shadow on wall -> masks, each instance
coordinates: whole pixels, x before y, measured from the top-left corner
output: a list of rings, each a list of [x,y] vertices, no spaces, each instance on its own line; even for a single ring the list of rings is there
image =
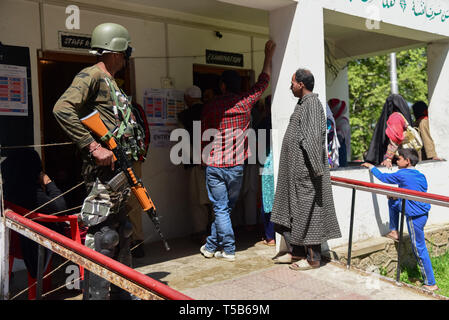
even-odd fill
[[[380,233],[383,234],[389,231],[388,224],[388,222],[384,223],[382,221],[380,214],[379,206],[377,196],[377,194],[373,193],[371,193],[372,198],[373,200],[373,204],[374,212],[376,220]],[[369,174],[370,180],[371,183],[375,183],[373,174],[372,174],[370,170]]]

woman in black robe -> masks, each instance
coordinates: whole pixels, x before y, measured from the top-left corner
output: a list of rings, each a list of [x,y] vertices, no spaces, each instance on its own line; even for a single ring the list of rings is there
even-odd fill
[[[386,134],[387,122],[388,118],[392,113],[397,112],[401,113],[405,118],[409,125],[413,123],[409,106],[405,100],[401,95],[397,94],[391,94],[386,100],[380,117],[375,127],[371,142],[367,153],[364,160],[366,162],[368,162],[374,165],[378,165],[382,163],[389,143],[389,139]]]

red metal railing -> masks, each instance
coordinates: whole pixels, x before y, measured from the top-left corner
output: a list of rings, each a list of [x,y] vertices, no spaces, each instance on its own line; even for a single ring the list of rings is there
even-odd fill
[[[368,189],[373,189],[379,191],[375,193],[394,195],[392,194],[399,195],[403,198],[410,200],[414,200],[433,204],[442,206],[449,207],[449,197],[441,195],[429,193],[389,186],[373,183],[350,179],[338,177],[331,177],[332,184],[337,186],[341,186],[351,188],[355,187],[357,189],[363,191],[373,191]]]
[[[26,218],[10,210],[6,210],[4,214],[10,221],[15,222],[32,231],[59,244],[67,249],[91,260],[109,270],[120,275],[124,278],[132,282],[137,284],[147,290],[152,292],[165,299],[172,300],[191,300],[193,299],[133,269],[119,262],[101,254],[58,233]]]
[[[399,282],[400,276],[400,252],[403,236],[403,226],[405,215],[405,200],[411,200],[418,201],[446,207],[449,207],[449,197],[440,195],[416,191],[412,190],[389,186],[345,178],[331,176],[331,181],[332,185],[337,186],[344,187],[352,189],[351,214],[348,247],[348,252],[347,267],[349,270],[351,262],[352,242],[354,220],[355,200],[356,190],[370,192],[394,197],[402,199],[402,207],[398,247],[397,251],[398,253],[398,261],[397,266],[396,281]]]

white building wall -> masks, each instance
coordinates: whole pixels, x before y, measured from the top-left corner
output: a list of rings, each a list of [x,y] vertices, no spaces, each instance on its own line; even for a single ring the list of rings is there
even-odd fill
[[[292,76],[298,68],[307,68],[313,73],[315,80],[314,92],[318,94],[321,102],[325,108],[326,99],[324,46],[323,11],[321,7],[314,2],[305,1],[294,5],[287,6],[270,12],[270,36],[276,43],[276,49],[273,59],[273,71],[271,85],[274,93],[272,103],[273,143],[273,151],[275,184],[277,180],[278,165],[282,140],[290,118],[298,99],[294,97],[290,89]],[[310,35],[313,29],[313,36]]]
[[[65,6],[43,4],[44,28],[44,42],[41,46],[41,40],[39,13],[39,4],[33,1],[15,0],[2,0],[0,4],[0,39],[4,44],[30,47],[34,113],[35,143],[40,145],[40,116],[36,53],[38,49],[75,53],[88,53],[84,51],[60,49],[58,31],[89,35],[98,23],[113,22],[124,25],[129,31],[134,49],[136,93],[138,103],[143,104],[143,95],[146,88],[161,88],[161,78],[168,77],[172,78],[175,89],[183,90],[193,84],[193,63],[205,64],[205,49],[240,53],[244,55],[244,69],[256,69],[256,77],[262,68],[264,43],[267,39],[223,31],[223,38],[218,39],[213,30],[185,25],[177,25],[112,14],[80,9],[80,30],[67,30],[65,23],[68,16],[65,12]],[[170,148],[153,148],[150,145],[149,156],[143,166],[143,180],[148,189],[161,217],[161,229],[167,238],[188,235],[191,231],[191,223],[188,198],[188,176],[182,165],[173,165],[170,160]],[[149,242],[159,240],[149,219],[143,217],[144,233]],[[253,49],[258,52],[250,52],[253,41]],[[21,21],[20,28],[16,22]]]
[[[34,133],[35,141],[40,141],[41,137],[40,132],[39,95],[37,65],[37,50],[41,45],[40,36],[39,3],[21,0],[2,0],[0,3],[0,41],[5,45],[29,47],[30,57],[32,95],[33,99],[34,119]]]
[[[449,37],[449,2],[445,0],[404,0],[400,1],[382,0],[370,0],[372,1],[360,0],[343,1],[341,0],[302,0],[302,2],[312,1],[318,3],[327,9],[365,19],[360,26],[354,26],[356,29],[362,27],[375,32],[397,32],[396,35],[411,39],[418,36],[411,31],[414,29],[440,35]],[[384,23],[404,27],[403,29],[394,31],[390,29]],[[376,26],[375,21],[380,22],[378,29],[371,29]]]
[[[429,44],[427,49],[428,59],[428,70],[429,106],[429,114],[430,130],[435,143],[436,153],[437,151],[438,156],[449,160],[449,142],[447,138],[449,135],[449,128],[447,124],[449,123],[449,41],[445,43],[435,43]]]

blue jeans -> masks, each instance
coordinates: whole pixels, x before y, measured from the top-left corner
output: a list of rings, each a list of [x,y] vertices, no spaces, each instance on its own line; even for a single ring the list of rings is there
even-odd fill
[[[206,169],[206,184],[208,195],[213,207],[215,218],[211,226],[211,235],[207,238],[205,247],[208,252],[215,252],[221,247],[226,254],[235,254],[235,239],[230,214],[239,196],[243,179],[243,165],[238,166],[222,168],[208,166]]]
[[[426,285],[435,285],[436,281],[435,280],[432,266],[429,254],[426,246],[424,230],[428,217],[428,213],[420,216],[414,216],[410,217],[406,216],[406,221],[408,230],[410,237],[413,252],[418,264],[418,266],[423,277],[424,283]],[[398,230],[397,225],[398,227],[399,216],[401,213],[402,199],[393,200],[389,199],[390,223],[390,230]]]

